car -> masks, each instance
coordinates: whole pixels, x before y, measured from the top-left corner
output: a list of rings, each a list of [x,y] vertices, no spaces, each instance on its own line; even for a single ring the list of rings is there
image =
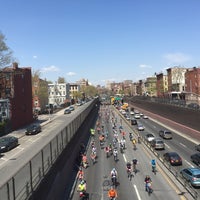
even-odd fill
[[[190,157],[192,162],[194,163],[198,166],[200,166],[200,153],[194,153],[196,154],[192,154]]]
[[[70,114],[71,112],[72,111],[68,108],[64,110],[64,114]]]
[[[140,119],[140,114],[135,114],[134,117],[136,119]]]
[[[134,115],[134,111],[130,111],[130,115]]]
[[[194,168],[190,167],[192,168],[186,168],[181,170],[180,173],[184,179],[186,179],[192,186],[196,187],[200,187],[200,169],[198,168]]]
[[[182,159],[178,153],[174,152],[168,152],[164,154],[163,157],[164,161],[165,161],[171,164],[172,165],[182,165]]]
[[[137,120],[135,119],[131,119],[131,125],[137,125]]]
[[[41,128],[40,124],[33,124],[31,125],[26,129],[25,134],[28,135],[34,135],[40,132],[41,132]]]
[[[195,145],[195,150],[200,151],[200,144],[196,144],[198,145]]]
[[[149,133],[145,135],[145,140],[149,142],[150,142],[155,139],[155,136],[153,134]]]
[[[72,106],[70,106],[67,108],[71,111],[74,111],[75,110],[74,106],[70,105]]]
[[[147,115],[143,115],[143,119],[148,119],[148,116]]]
[[[144,127],[142,124],[138,124],[138,128],[137,126],[138,131],[144,131],[145,128]]]
[[[18,138],[17,138],[13,136],[4,136],[0,138],[0,153],[3,153],[9,151],[14,148],[18,146],[19,142],[18,144]]]
[[[159,132],[159,136],[163,138],[164,139],[172,139],[172,135],[171,131],[165,130],[160,130]]]
[[[151,146],[156,150],[164,150],[165,149],[165,145],[164,141],[160,138],[156,138],[151,141]]]

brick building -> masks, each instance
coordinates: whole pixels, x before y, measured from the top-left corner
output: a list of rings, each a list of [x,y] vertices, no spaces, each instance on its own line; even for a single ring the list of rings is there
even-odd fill
[[[32,94],[31,69],[30,67],[24,68],[19,68],[17,63],[13,63],[13,67],[6,67],[0,70],[0,99],[2,100],[6,99],[9,103],[7,107],[8,117],[10,119],[11,125],[11,130],[14,130],[30,123],[33,121],[32,102]]]

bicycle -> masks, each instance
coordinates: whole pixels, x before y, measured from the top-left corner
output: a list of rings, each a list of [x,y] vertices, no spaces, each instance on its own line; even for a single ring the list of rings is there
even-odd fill
[[[156,175],[157,170],[156,169],[156,165],[152,165],[152,172]]]
[[[127,174],[130,181],[131,181],[132,177],[132,175],[131,168],[128,168],[127,170]]]

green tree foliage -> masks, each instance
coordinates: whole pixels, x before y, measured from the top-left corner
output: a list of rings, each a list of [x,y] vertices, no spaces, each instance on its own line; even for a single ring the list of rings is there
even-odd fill
[[[81,86],[81,91],[85,96],[86,97],[92,97],[96,96],[98,92],[97,88],[91,85],[87,85],[89,86]]]
[[[12,52],[8,46],[6,45],[5,40],[6,40],[4,35],[0,32],[0,68],[2,68],[6,66],[7,65],[12,64],[10,63],[14,62],[14,58],[12,56]]]
[[[40,103],[41,110],[42,108],[43,110],[48,103],[48,81],[44,80],[43,81],[40,77],[40,72],[38,69],[37,71],[33,71],[32,76],[32,84],[35,88],[35,94],[34,92],[33,96],[36,95],[38,96]]]

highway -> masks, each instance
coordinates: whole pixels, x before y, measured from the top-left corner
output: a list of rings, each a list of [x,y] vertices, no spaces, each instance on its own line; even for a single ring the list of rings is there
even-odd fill
[[[193,199],[186,189],[176,179],[163,164],[157,159],[157,171],[156,175],[152,173],[151,168],[150,160],[156,157],[143,140],[142,144],[137,144],[137,149],[133,151],[133,146],[129,139],[128,134],[129,132],[133,132],[137,133],[137,126],[131,126],[129,121],[124,118],[119,112],[111,106],[100,106],[100,118],[98,119],[104,127],[105,131],[109,133],[105,143],[104,147],[113,141],[113,132],[111,118],[114,118],[117,122],[117,131],[122,121],[123,130],[127,133],[126,138],[126,148],[123,154],[119,152],[118,156],[119,160],[115,162],[112,155],[107,159],[103,148],[100,148],[98,137],[96,134],[95,141],[98,155],[97,162],[93,165],[90,159],[89,166],[85,171],[85,176],[87,183],[87,190],[90,195],[90,199],[98,200],[107,200],[107,192],[111,185],[110,176],[110,172],[114,166],[118,172],[118,184],[117,188],[119,199],[127,200],[132,199],[176,199]],[[41,120],[44,124],[41,133],[33,136],[24,136],[25,128],[16,132],[11,133],[19,138],[20,144],[18,147],[4,154],[0,160],[0,168],[1,184],[7,180],[22,166],[30,160],[30,158],[34,157],[45,143],[49,143],[55,136],[55,135],[63,125],[68,123],[76,113],[82,110],[81,106],[69,115],[63,115],[63,111],[60,112],[51,116],[51,120],[48,120],[49,116]],[[181,155],[183,162],[183,166],[170,167],[178,174],[182,168],[190,166],[195,166],[190,160],[190,155],[195,152],[194,146],[198,141],[192,138],[186,136],[176,130],[172,129],[173,139],[171,140],[164,140],[166,145],[166,149],[162,151],[155,151],[162,158],[163,153],[169,151],[175,151]],[[143,137],[147,133],[151,133],[156,136],[158,136],[158,132],[166,125],[154,119],[150,112],[137,108],[141,112],[148,115],[150,119],[139,119],[138,121],[145,126],[145,130],[138,133]],[[65,175],[68,176],[69,184],[65,186],[66,190],[70,193],[65,193],[65,197],[61,198],[67,200],[69,199],[78,200],[80,195],[76,191],[77,187],[77,183],[72,176],[70,181],[70,174],[75,173],[70,171]],[[127,178],[126,166],[126,162],[132,160],[133,158],[137,158],[139,162],[137,166],[138,171],[134,176],[131,181]],[[144,177],[149,174],[153,182],[153,192],[149,197],[145,190],[144,185]],[[19,173],[17,179],[21,181],[18,182],[16,187],[20,187],[26,182],[31,178]],[[95,122],[90,120],[86,123],[91,128]],[[89,140],[87,155],[89,156],[91,152],[90,144]],[[32,167],[32,171],[37,173],[38,168],[34,168],[34,164]],[[199,189],[195,189],[195,190],[200,198]],[[46,195],[46,199],[50,199],[51,194]],[[34,161],[37,162],[42,162],[39,158]],[[24,169],[24,172],[28,173],[29,169]],[[71,183],[74,183],[73,187],[71,191]],[[87,128],[80,131],[86,131],[87,135]],[[69,164],[71,162],[66,160],[65,162]],[[40,191],[44,190],[45,184]],[[119,133],[119,140],[121,139],[121,135]],[[107,114],[110,114],[109,119]],[[50,188],[53,189],[53,184]],[[60,140],[63,138],[56,138]]]
[[[118,172],[118,181],[119,183],[117,187],[118,195],[118,199],[128,200],[131,199],[139,199],[137,200],[146,199],[174,199],[172,200],[181,199],[193,199],[177,180],[172,176],[164,165],[158,160],[157,172],[156,175],[152,173],[150,161],[155,156],[144,143],[140,144],[137,144],[137,150],[133,150],[133,146],[129,139],[128,134],[129,132],[133,132],[134,129],[137,134],[137,130],[136,126],[130,126],[130,123],[118,113],[115,109],[103,107],[101,109],[101,115],[104,116],[110,109],[110,113],[115,113],[112,117],[116,118],[118,128],[120,125],[120,118],[123,118],[122,122],[123,130],[127,133],[126,138],[126,149],[123,154],[119,152],[119,158],[118,162],[114,162],[113,155],[107,158],[103,148],[100,147],[97,134],[95,140],[97,151],[97,162],[93,165],[91,160],[88,168],[84,170],[87,184],[87,191],[90,195],[90,199],[103,200],[108,199],[107,192],[111,185],[110,176],[110,172],[114,166]],[[194,147],[195,143],[180,135],[174,132],[173,133],[173,140],[165,140],[166,149],[158,152],[161,158],[164,152],[175,151],[183,158],[183,166],[173,166],[172,168],[178,173],[182,168],[195,165],[190,162],[189,156],[195,152]],[[145,127],[145,131],[140,131],[139,135],[143,136],[147,133],[151,133],[156,136],[158,136],[158,131],[164,128],[162,124],[157,124],[149,115],[149,119],[138,119]],[[137,167],[138,171],[134,176],[131,181],[127,178],[126,166],[126,162],[131,160],[136,157],[139,162]],[[113,141],[113,133],[111,120],[104,119],[105,117],[100,117],[101,122],[109,134],[104,146]],[[150,175],[153,185],[153,192],[150,197],[145,190],[144,183],[144,179],[146,175]],[[75,200],[79,200],[79,194],[77,191],[77,182],[74,186],[74,192],[71,199]],[[88,144],[87,156],[89,157],[91,151],[90,144]],[[119,140],[121,139],[121,135],[119,133]],[[199,194],[199,189],[196,190]]]

